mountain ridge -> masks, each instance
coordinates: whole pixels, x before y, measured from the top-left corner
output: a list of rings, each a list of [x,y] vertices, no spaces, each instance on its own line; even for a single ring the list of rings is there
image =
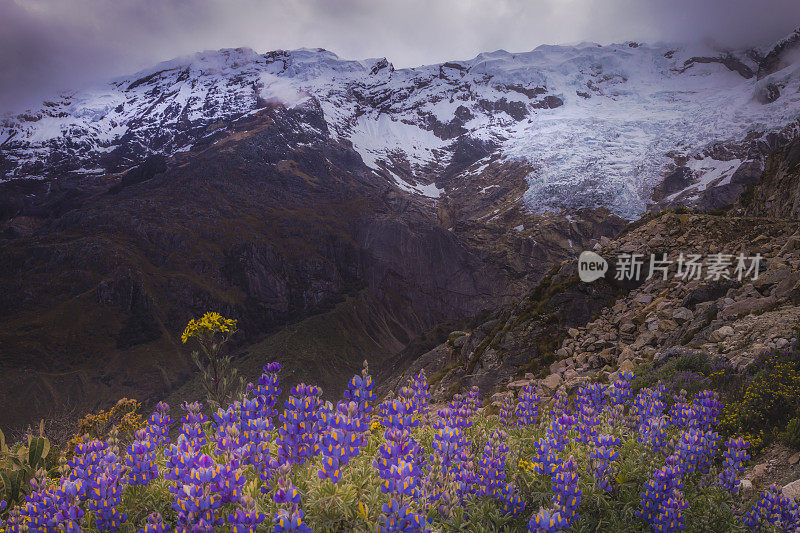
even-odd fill
[[[208,69],[159,69],[115,80],[115,90],[101,94],[80,93],[43,107],[42,115],[5,120],[0,138],[0,246],[0,300],[12,317],[0,327],[0,366],[9,384],[0,396],[0,425],[19,427],[36,417],[55,416],[68,406],[87,412],[126,394],[150,401],[192,388],[190,359],[176,337],[188,320],[210,309],[240,321],[235,360],[250,374],[260,360],[280,360],[293,375],[336,387],[368,357],[377,365],[405,365],[441,339],[443,324],[457,324],[525,296],[552,267],[605,238],[615,238],[653,193],[652,210],[684,203],[708,209],[729,205],[760,179],[771,158],[796,136],[799,75],[795,63],[756,80],[757,60],[745,53],[736,59],[629,43],[615,47],[547,47],[526,54],[486,53],[471,61],[395,70],[388,61],[352,62],[318,50],[257,54],[241,50],[207,57]],[[336,369],[317,365],[320,358],[337,362]],[[778,198],[772,190],[755,203]],[[550,351],[545,337],[538,351]]]
[[[381,178],[409,192],[435,198],[458,189],[461,182],[446,177],[455,174],[480,174],[487,163],[524,162],[531,167],[520,205],[537,213],[603,206],[626,218],[635,218],[651,205],[709,203],[707,189],[728,184],[733,173],[748,162],[747,149],[766,133],[778,132],[789,138],[796,136],[800,105],[794,95],[800,87],[800,75],[794,61],[784,65],[776,57],[787,57],[795,42],[789,37],[767,52],[719,50],[699,45],[649,45],[631,42],[603,46],[585,43],[575,47],[544,45],[523,54],[498,51],[478,54],[474,59],[396,70],[386,58],[357,61],[343,59],[324,49],[279,50],[260,54],[246,48],[208,51],[168,61],[130,76],[117,77],[103,91],[71,92],[33,112],[0,121],[0,167],[6,179],[98,174],[126,171],[154,154],[171,155],[216,141],[232,121],[241,120],[269,103],[319,106],[331,134],[351,143],[364,161]],[[668,194],[652,195],[663,180],[682,167],[691,176]],[[768,60],[783,68],[767,74],[762,62]],[[727,155],[709,154],[718,145],[726,146]],[[480,158],[469,157],[462,165],[464,149]]]

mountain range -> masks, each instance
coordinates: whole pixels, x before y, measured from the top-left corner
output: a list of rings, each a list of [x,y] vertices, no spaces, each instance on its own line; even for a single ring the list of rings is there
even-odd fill
[[[248,49],[219,50],[176,59],[92,89],[63,93],[38,108],[0,120],[0,300],[8,317],[0,327],[0,361],[5,385],[0,395],[0,426],[19,427],[36,418],[98,408],[126,394],[148,401],[192,393],[191,364],[177,334],[189,319],[211,309],[240,320],[235,360],[247,375],[256,375],[263,360],[279,359],[294,378],[314,380],[334,394],[365,357],[375,364],[410,362],[480,315],[527,297],[552,266],[609,237],[646,213],[683,206],[702,211],[730,208],[762,178],[771,158],[791,143],[800,128],[800,30],[768,48],[724,51],[709,45],[641,44],[542,46],[526,53],[490,52],[469,60],[396,70],[387,59],[345,60],[322,48],[258,53]]]

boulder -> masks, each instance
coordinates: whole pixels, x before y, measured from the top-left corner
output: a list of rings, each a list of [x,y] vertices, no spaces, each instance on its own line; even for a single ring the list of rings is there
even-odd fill
[[[560,387],[564,380],[562,378],[560,374],[554,373],[543,379],[541,383],[542,388],[546,391],[552,393],[556,391]]]
[[[734,331],[732,327],[728,325],[725,325],[712,332],[709,339],[713,342],[720,342],[734,334]]]
[[[635,350],[641,349],[645,346],[649,345],[651,343],[655,340],[655,336],[651,331],[646,331],[638,336],[636,340],[631,347]]]
[[[750,314],[756,314],[765,311],[779,303],[775,297],[771,296],[762,298],[747,298],[737,302],[732,302],[723,306],[720,316],[724,319],[729,319]]]
[[[784,496],[790,499],[796,499],[800,498],[800,479],[798,479],[782,487],[782,492]]]
[[[636,355],[634,351],[634,350],[627,346],[621,351],[619,358],[618,358],[620,362],[623,362],[627,360],[632,360],[635,356]]]
[[[551,374],[558,374],[562,373],[567,366],[565,360],[560,360],[551,364],[549,368]]]
[[[672,312],[672,317],[679,325],[692,320],[694,316],[693,312],[689,309],[685,307],[679,307]]]

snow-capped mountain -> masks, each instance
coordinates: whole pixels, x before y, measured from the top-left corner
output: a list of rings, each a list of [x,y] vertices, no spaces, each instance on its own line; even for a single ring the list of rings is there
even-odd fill
[[[797,134],[800,115],[800,62],[791,58],[798,34],[770,50],[734,52],[696,46],[645,45],[631,42],[613,45],[541,46],[530,52],[517,54],[500,51],[480,54],[475,59],[397,70],[385,59],[350,61],[322,49],[257,53],[248,49],[221,50],[173,60],[95,89],[63,94],[34,111],[4,119],[0,125],[0,166],[4,180],[122,172],[154,153],[172,155],[219,138],[233,123],[273,103],[292,108],[315,105],[322,110],[329,135],[350,143],[379,179],[391,179],[403,190],[435,198],[459,190],[465,177],[479,175],[491,166],[502,179],[502,165],[523,164],[527,169],[527,189],[518,200],[535,213],[603,206],[631,218],[654,202],[700,202],[709,189],[729,185],[739,174],[760,169],[755,143],[776,131],[789,138]]]

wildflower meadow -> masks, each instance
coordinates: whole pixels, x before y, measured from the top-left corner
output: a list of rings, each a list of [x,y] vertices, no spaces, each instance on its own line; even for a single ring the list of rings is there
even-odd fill
[[[85,435],[61,452],[56,465],[34,460],[27,486],[12,494],[8,467],[3,472],[2,531],[276,532],[291,531],[532,531],[798,531],[800,520],[797,504],[773,486],[746,502],[739,481],[749,457],[750,442],[738,437],[723,439],[717,431],[723,406],[716,392],[701,390],[690,398],[681,395],[668,402],[668,390],[662,383],[633,392],[634,374],[623,371],[613,383],[585,382],[571,394],[561,393],[543,402],[534,382],[508,398],[498,413],[483,405],[477,387],[455,395],[449,403],[433,407],[428,381],[421,371],[391,395],[379,400],[366,361],[362,372],[353,376],[337,404],[323,400],[321,387],[297,382],[283,395],[280,363],[266,363],[258,382],[247,384],[234,399],[211,410],[200,402],[184,402],[179,413],[163,402],[127,436],[115,426],[102,437]],[[3,451],[20,463],[53,454],[44,453],[46,438],[30,435],[27,442]],[[206,387],[213,402],[226,398],[235,387],[218,387],[212,374]],[[205,341],[215,354],[220,348],[207,337]],[[235,324],[219,322],[229,331]]]

